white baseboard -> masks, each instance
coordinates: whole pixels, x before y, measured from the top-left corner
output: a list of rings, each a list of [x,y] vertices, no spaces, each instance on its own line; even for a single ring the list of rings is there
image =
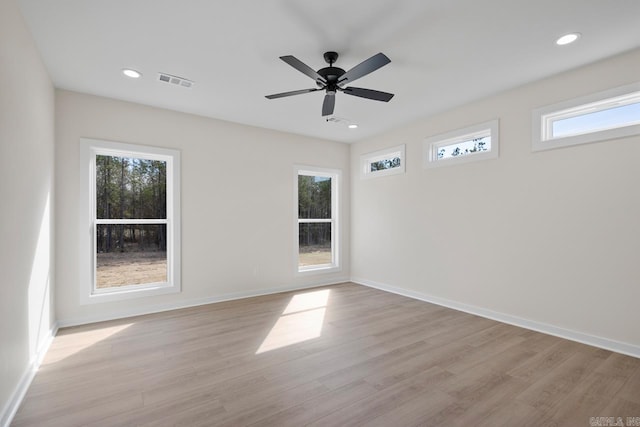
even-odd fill
[[[640,358],[640,346],[591,335],[559,327],[552,325],[486,309],[479,307],[400,288],[362,278],[352,277],[351,282],[382,290],[438,305],[516,326],[600,348],[634,357]]]
[[[58,324],[60,328],[87,324],[130,317],[180,309],[239,299],[299,290],[323,286],[333,285],[350,281],[348,277],[344,277],[326,281],[316,281],[298,285],[240,292],[177,302],[140,308],[129,309],[96,316],[89,316],[80,318],[64,319],[59,319]]]
[[[0,413],[0,426],[4,427],[8,427],[16,414],[28,389],[40,366],[58,330],[58,325],[56,322],[52,327],[44,341],[23,373],[9,400]]]

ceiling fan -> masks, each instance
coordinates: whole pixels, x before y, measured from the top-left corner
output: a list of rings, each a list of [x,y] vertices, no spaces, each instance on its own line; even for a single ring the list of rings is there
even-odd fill
[[[319,88],[305,89],[269,95],[265,98],[273,99],[324,90],[326,91],[322,109],[322,116],[328,116],[333,114],[335,105],[335,95],[339,91],[349,95],[380,101],[387,102],[395,95],[393,94],[375,90],[356,87],[344,86],[378,69],[391,62],[389,58],[382,53],[378,53],[347,71],[333,66],[338,57],[338,53],[332,51],[324,53],[324,59],[330,66],[316,71],[293,56],[289,55],[279,57],[294,68],[313,79]]]

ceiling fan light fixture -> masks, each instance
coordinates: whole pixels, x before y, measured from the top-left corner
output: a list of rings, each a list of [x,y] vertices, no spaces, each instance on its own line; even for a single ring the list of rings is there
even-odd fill
[[[130,78],[136,79],[141,77],[142,75],[143,74],[138,71],[133,69],[125,68],[123,70],[122,68],[122,73],[126,76]]]
[[[567,45],[572,43],[576,41],[580,38],[581,34],[576,32],[577,33],[572,33],[566,34],[560,37],[556,40],[556,44],[560,46]]]

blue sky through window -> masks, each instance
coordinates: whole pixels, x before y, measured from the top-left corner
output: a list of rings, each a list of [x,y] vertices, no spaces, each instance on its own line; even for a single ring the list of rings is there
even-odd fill
[[[635,103],[622,106],[616,107],[559,120],[553,122],[553,137],[557,138],[593,132],[636,124],[640,124],[640,103]]]

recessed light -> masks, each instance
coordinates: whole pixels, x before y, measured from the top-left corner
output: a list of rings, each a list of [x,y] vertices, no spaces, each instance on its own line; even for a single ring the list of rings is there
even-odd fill
[[[357,129],[358,127],[358,125],[356,124],[349,124],[348,127],[350,129]]]
[[[574,42],[580,38],[581,34],[579,33],[569,33],[557,39],[556,44],[559,45],[566,45]]]
[[[132,69],[123,69],[122,72],[125,76],[136,79],[141,77],[142,75],[142,73]]]

